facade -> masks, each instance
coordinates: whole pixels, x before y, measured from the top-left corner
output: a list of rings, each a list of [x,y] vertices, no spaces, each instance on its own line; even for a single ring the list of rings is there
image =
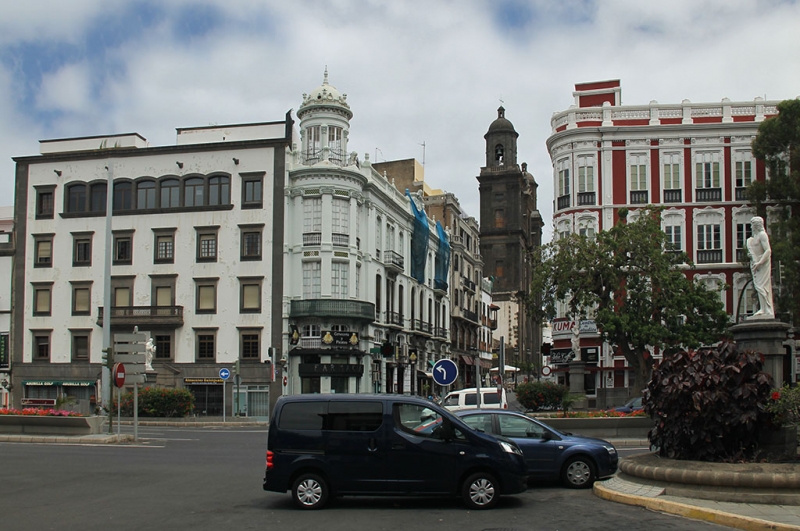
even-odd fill
[[[751,235],[749,221],[756,211],[745,200],[745,190],[751,181],[766,178],[765,166],[753,158],[750,147],[762,120],[777,113],[776,101],[732,102],[726,99],[712,104],[695,104],[686,100],[676,104],[621,105],[621,86],[619,80],[577,84],[574,91],[575,105],[554,114],[551,121],[552,133],[546,142],[551,157],[556,195],[553,219],[555,237],[576,232],[590,236],[615,225],[620,207],[632,210],[629,219],[635,219],[637,208],[650,204],[664,207],[662,226],[674,250],[686,251],[698,268],[688,273],[698,282],[731,287],[722,293],[722,300],[734,323],[757,310],[757,299],[749,281],[750,274],[743,265],[746,239]],[[576,360],[586,365],[583,387],[591,406],[604,407],[624,403],[633,373],[626,371],[626,361],[601,342],[593,321],[587,320],[576,323],[563,314],[552,323],[553,346],[548,362],[562,383]]]
[[[198,415],[222,415],[225,402],[228,414],[266,416],[268,409],[268,388],[271,384],[270,347],[281,345],[281,305],[283,294],[283,201],[287,151],[292,145],[292,118],[287,114],[284,120],[264,123],[177,129],[177,145],[152,147],[138,133],[41,141],[40,155],[16,158],[15,218],[17,239],[14,256],[11,343],[12,405],[43,403],[67,397],[87,412],[102,398],[103,326],[109,324],[112,335],[137,331],[152,339],[156,350],[146,383],[166,387],[187,387],[195,394]],[[219,374],[222,368],[232,369],[240,364],[240,384],[224,386]],[[112,215],[107,218],[106,193],[112,185]]]
[[[10,339],[11,319],[11,284],[13,264],[14,240],[13,207],[0,207],[0,407],[9,407],[11,400],[11,391],[12,387],[10,375],[11,365]]]
[[[535,363],[537,367],[542,367],[541,346],[541,323],[534,322],[527,314],[525,302],[530,284],[530,271],[535,265],[530,261],[531,251],[541,245],[543,223],[537,207],[537,184],[524,163],[517,164],[517,134],[513,125],[505,116],[505,108],[499,107],[497,119],[493,121],[484,137],[486,141],[486,163],[478,176],[480,195],[480,251],[484,264],[484,275],[491,278],[493,283],[493,303],[497,308],[497,330],[494,334],[501,338],[505,346],[506,363],[515,366],[525,363]]]
[[[361,162],[355,152],[347,151],[352,113],[345,95],[329,84],[326,70],[323,84],[305,96],[297,112],[300,130],[300,143],[293,145],[287,164],[284,200],[286,216],[284,256],[283,337],[281,365],[284,371],[283,394],[362,392],[428,394],[433,390],[429,369],[436,360],[449,356],[450,307],[447,268],[450,252],[446,234],[427,214],[422,192],[411,187],[402,188],[387,172],[370,163],[368,153]]]

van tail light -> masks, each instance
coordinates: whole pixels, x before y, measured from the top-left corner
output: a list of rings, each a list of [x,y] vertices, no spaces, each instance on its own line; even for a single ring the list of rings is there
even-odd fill
[[[266,469],[267,471],[271,470],[274,466],[273,455],[274,455],[272,451],[267,450],[266,455]]]

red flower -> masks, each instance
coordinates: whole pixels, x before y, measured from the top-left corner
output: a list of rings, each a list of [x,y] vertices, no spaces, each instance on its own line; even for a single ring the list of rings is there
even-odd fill
[[[777,401],[781,399],[780,391],[775,390],[777,391],[773,391],[771,395],[772,400]]]

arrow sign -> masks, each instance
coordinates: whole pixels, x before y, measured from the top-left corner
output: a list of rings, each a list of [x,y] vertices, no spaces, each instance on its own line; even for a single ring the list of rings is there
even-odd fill
[[[224,380],[227,380],[230,376],[230,370],[226,368],[221,368],[219,371],[219,377]]]
[[[455,382],[458,376],[458,367],[451,359],[441,359],[435,363],[432,373],[434,382],[439,385],[444,386],[448,386]]]

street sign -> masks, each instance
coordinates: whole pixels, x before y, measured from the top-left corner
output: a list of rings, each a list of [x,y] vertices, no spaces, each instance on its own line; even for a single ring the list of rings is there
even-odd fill
[[[226,368],[221,368],[219,371],[219,377],[224,380],[227,380],[230,376],[230,370]]]
[[[142,333],[124,334],[126,333],[119,333],[114,335],[114,342],[126,342],[128,343],[143,342],[143,343],[147,341],[147,335]]]
[[[114,343],[114,353],[131,353],[146,352],[146,345],[139,343]]]
[[[120,363],[136,364],[140,364],[144,365],[146,362],[146,354],[117,354],[116,345],[115,348],[114,361]]]
[[[125,383],[130,385],[131,384],[143,384],[147,382],[146,375],[145,373],[132,374],[128,368],[128,372],[126,375]]]
[[[125,372],[125,366],[121,363],[118,362],[114,364],[112,371],[112,376],[114,380],[114,383],[117,388],[122,388],[125,384],[126,375]]]
[[[434,383],[443,386],[448,386],[455,382],[458,376],[458,367],[451,359],[441,359],[435,363],[432,371]]]

